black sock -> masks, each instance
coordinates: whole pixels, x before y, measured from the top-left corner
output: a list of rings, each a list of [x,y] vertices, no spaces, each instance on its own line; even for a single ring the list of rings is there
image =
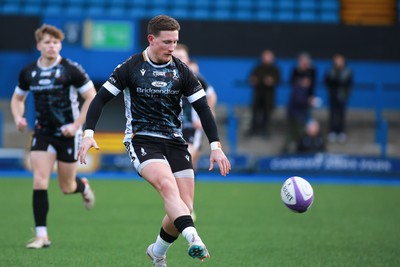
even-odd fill
[[[47,190],[33,190],[33,210],[35,222],[35,226],[46,226],[47,214],[49,210],[49,206],[48,195]]]
[[[165,241],[169,243],[173,243],[178,237],[170,236],[172,235],[168,234],[161,226],[160,235],[160,237]]]
[[[186,228],[191,226],[194,227],[194,223],[191,216],[189,215],[185,215],[178,217],[174,222],[175,227],[176,227],[180,233]]]
[[[75,191],[73,192],[76,193],[83,193],[85,189],[85,184],[82,182],[81,177],[80,179],[77,175],[76,179],[77,187]]]

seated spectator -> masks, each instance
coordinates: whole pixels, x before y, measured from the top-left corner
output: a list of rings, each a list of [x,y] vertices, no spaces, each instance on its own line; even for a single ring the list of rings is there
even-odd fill
[[[305,133],[299,138],[297,145],[297,152],[302,153],[310,153],[325,152],[326,148],[325,145],[325,141],[321,133],[320,128],[318,121],[311,119],[306,125]]]

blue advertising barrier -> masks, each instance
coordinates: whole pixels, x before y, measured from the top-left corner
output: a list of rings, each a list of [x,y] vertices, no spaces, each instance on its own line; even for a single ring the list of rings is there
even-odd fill
[[[366,157],[355,156],[336,154],[316,154],[312,155],[284,156],[266,157],[260,158],[257,160],[255,168],[257,172],[281,172],[304,173],[321,173],[325,174],[330,173],[342,173],[358,175],[374,175],[395,176],[400,177],[400,159],[396,158]]]

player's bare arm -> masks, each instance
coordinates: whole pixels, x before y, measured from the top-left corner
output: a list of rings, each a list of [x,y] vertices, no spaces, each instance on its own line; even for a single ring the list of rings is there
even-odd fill
[[[73,137],[79,129],[84,123],[86,118],[86,114],[89,106],[91,102],[96,94],[96,91],[94,87],[93,87],[88,90],[81,94],[81,95],[84,100],[79,116],[73,123],[65,125],[61,128],[62,134],[67,137]]]
[[[11,100],[11,110],[14,120],[16,127],[18,131],[23,132],[26,130],[27,126],[27,121],[25,117],[24,116],[26,95],[20,95],[16,93],[14,93]]]
[[[224,176],[225,176],[230,173],[228,172],[231,170],[231,166],[229,161],[224,153],[221,148],[221,146],[219,142],[213,142],[211,145],[210,165],[209,170],[210,172],[213,168],[216,162],[220,170],[220,174]],[[215,143],[215,148],[214,146]]]
[[[101,149],[100,148],[93,137],[93,131],[89,130],[85,130],[85,135],[79,148],[78,155],[78,159],[81,164],[86,164],[86,156],[89,150],[93,147],[97,150]]]

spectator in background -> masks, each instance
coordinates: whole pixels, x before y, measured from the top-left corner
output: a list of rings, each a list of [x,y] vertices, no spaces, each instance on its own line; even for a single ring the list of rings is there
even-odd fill
[[[275,107],[275,87],[280,81],[280,71],[275,64],[275,58],[274,53],[270,50],[263,50],[261,57],[261,63],[256,66],[252,71],[249,78],[249,82],[253,88],[252,114],[251,125],[247,135],[260,135],[266,137],[269,135],[269,124],[271,115]]]
[[[323,135],[321,134],[319,122],[315,119],[311,119],[306,123],[305,132],[300,138],[297,143],[297,152],[300,153],[313,153],[324,152],[325,150],[325,141]]]
[[[329,130],[328,141],[333,142],[338,141],[342,143],[346,141],[345,124],[345,115],[347,103],[350,94],[350,90],[353,82],[353,77],[352,70],[346,65],[346,61],[344,56],[340,54],[335,54],[333,57],[333,61],[331,67],[325,76],[325,84],[329,92]]]
[[[316,71],[312,65],[311,58],[307,53],[301,53],[298,57],[298,62],[296,67],[292,71],[290,80],[292,88],[287,109],[288,132],[287,135],[282,152],[285,153],[292,153],[296,151],[296,143],[304,132],[304,128],[307,121],[311,115],[311,108],[314,104],[314,88]]]

